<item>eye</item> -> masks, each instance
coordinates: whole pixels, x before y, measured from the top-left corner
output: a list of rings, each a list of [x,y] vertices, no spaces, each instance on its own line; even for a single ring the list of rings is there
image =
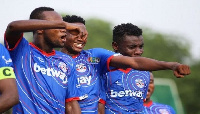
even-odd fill
[[[141,44],[139,48],[142,49],[144,48],[144,43],[142,46]]]
[[[130,47],[129,45],[129,49],[135,49],[137,47],[135,45],[131,45]]]
[[[79,34],[78,30],[69,30],[69,33],[73,35],[78,35]]]

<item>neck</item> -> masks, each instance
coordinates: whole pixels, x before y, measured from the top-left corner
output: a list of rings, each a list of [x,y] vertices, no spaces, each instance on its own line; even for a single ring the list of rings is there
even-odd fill
[[[60,51],[66,54],[67,54],[72,57],[76,56],[80,53],[75,53],[71,52],[64,48],[60,48],[62,49]]]
[[[145,107],[149,107],[152,106],[153,103],[151,99],[150,101],[147,102],[146,100],[143,104]]]
[[[51,53],[53,49],[53,47],[52,46],[45,43],[42,39],[43,38],[34,38],[32,42],[33,44],[43,51],[47,53]]]
[[[145,104],[147,104],[152,101],[151,100],[150,98],[148,99],[146,99],[144,103]]]

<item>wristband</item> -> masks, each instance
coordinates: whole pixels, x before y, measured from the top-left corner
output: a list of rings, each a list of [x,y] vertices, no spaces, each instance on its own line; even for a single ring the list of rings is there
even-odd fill
[[[10,78],[16,78],[15,75],[15,74],[12,67],[1,67],[0,70],[0,80]]]

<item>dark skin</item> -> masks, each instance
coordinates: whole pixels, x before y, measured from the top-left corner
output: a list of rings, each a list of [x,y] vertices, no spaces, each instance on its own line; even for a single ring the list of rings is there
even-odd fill
[[[143,57],[138,57],[142,55],[143,51],[143,47],[144,45],[142,36],[136,37],[138,36],[127,36],[126,40],[118,45],[116,42],[113,42],[113,49],[118,52],[122,53],[122,55],[127,55],[125,56],[115,56],[111,59],[110,66],[112,66],[120,68],[133,68],[139,70],[153,71],[158,70],[172,70],[174,71],[174,75],[178,78],[184,77],[184,75],[186,75],[190,74],[190,70],[189,66],[185,65],[175,62],[170,62],[158,61],[156,60]],[[87,42],[87,35],[81,36],[82,35],[77,36],[76,33],[77,35],[76,31],[68,31],[69,35],[67,38],[67,42],[65,44],[64,48],[61,49],[61,51],[71,56],[73,56],[77,55],[82,51],[84,47]],[[98,113],[100,114],[104,114],[105,112],[105,105],[100,103],[99,104],[98,109]],[[85,24],[79,23],[75,23],[78,24],[83,25]],[[135,40],[131,41],[129,40],[133,38]]]
[[[78,30],[80,35],[81,34],[84,35],[87,31],[81,26],[69,23],[64,22],[59,14],[53,11],[46,11],[42,13],[45,15],[47,15],[45,20],[24,20],[14,21],[9,24],[6,31],[6,40],[11,48],[14,46],[21,36],[23,32],[30,32],[34,30],[38,30],[32,35],[34,36],[33,43],[34,44],[41,49],[46,52],[51,52],[54,47],[63,47],[66,40],[66,29],[69,30]],[[52,43],[50,46],[46,40],[49,38],[48,40],[52,42]],[[56,36],[51,36],[51,35],[55,35]]]
[[[172,70],[174,71],[174,75],[178,78],[183,78],[185,74],[186,75],[190,74],[190,70],[189,66],[185,65],[175,62],[170,62],[158,61],[153,59],[142,57],[140,56],[143,54],[144,50],[143,51],[144,43],[142,34],[141,36],[126,35],[120,43],[114,42],[112,42],[112,46],[115,52],[121,53],[121,54],[129,57],[119,56],[113,57],[113,58],[110,63],[111,66],[114,66],[120,68],[131,68],[139,70],[149,71],[166,70]],[[141,64],[138,64],[139,63]],[[146,64],[147,63],[149,64]]]
[[[87,42],[87,35],[89,34],[81,35],[83,36],[79,35],[76,35],[79,33],[75,30],[71,30],[67,31],[68,34],[67,38],[67,42],[66,40],[64,48],[61,49],[61,51],[71,56],[73,56],[77,55],[82,51],[84,47]],[[81,26],[85,26],[84,24],[80,23],[74,23]],[[86,28],[85,29],[86,31]]]
[[[0,113],[2,113],[8,110],[18,103],[19,102],[19,98],[17,88],[15,79],[11,78],[10,79],[6,79],[0,80],[0,95],[1,93],[0,98]]]
[[[144,44],[143,37],[141,36],[126,35],[120,43],[114,42],[113,41],[112,46],[115,52],[120,53],[125,56],[134,57],[139,57],[143,54],[144,50],[143,51]]]
[[[189,75],[190,73],[190,67],[187,65],[181,64],[176,62],[172,62],[158,61],[157,60],[144,57],[135,57],[119,56],[115,56],[111,59],[110,63],[110,67],[111,66],[119,68],[132,68],[138,70],[150,71],[165,70],[172,70],[174,71],[174,75],[178,78],[181,78],[185,76],[183,75]],[[77,51],[74,49],[73,48],[69,49],[66,47],[62,48],[61,51],[68,54],[72,56],[75,55],[77,55],[77,53],[80,53],[84,46],[87,41],[86,36],[81,36],[79,35],[78,37],[71,34],[72,35],[71,38],[73,38],[73,39],[70,45],[74,45],[78,40],[76,39],[83,39],[82,41],[85,43],[79,43],[82,47],[81,46],[81,50]],[[65,42],[68,44],[64,46],[68,46],[69,45],[68,43],[70,42]],[[140,45],[139,49],[141,47]],[[115,45],[114,43],[113,45]],[[76,47],[77,49],[77,46]]]
[[[105,114],[105,104],[99,103],[98,106],[98,114]]]
[[[84,47],[87,42],[87,35],[81,36],[75,36],[79,33],[77,31],[73,30],[67,32],[70,34],[67,36],[67,41],[65,43],[65,48],[62,48],[61,51],[71,56],[73,56],[77,55],[82,51]],[[105,105],[101,103],[99,103],[98,108],[98,114],[104,114],[105,112]],[[76,24],[83,25],[85,24],[80,23],[76,23]],[[68,108],[70,108],[69,106]]]
[[[65,111],[66,111],[66,114],[81,114],[81,109],[80,110],[79,103],[76,100],[73,100],[67,103],[67,102],[65,107],[67,107],[65,108],[66,109]],[[78,106],[78,107],[77,106]],[[78,107],[79,107],[79,108]]]
[[[66,35],[67,37],[66,30],[74,30],[78,31],[78,35],[83,35],[87,34],[87,31],[83,28],[84,27],[79,25],[68,23],[63,21],[62,18],[57,12],[53,11],[44,11],[43,14],[44,16],[44,20],[26,20],[14,21],[9,24],[7,28],[5,36],[7,41],[10,48],[13,48],[16,44],[19,39],[20,39],[23,32],[27,32],[36,31],[33,35],[33,44],[40,48],[42,50],[48,53],[52,52],[53,48],[63,47],[66,40]],[[67,109],[71,109],[73,110],[68,110],[65,112],[71,112],[71,114],[81,114],[80,110],[80,106],[78,105],[77,101],[73,101],[73,102],[66,103],[66,107],[69,106],[71,106],[71,108],[65,108]]]

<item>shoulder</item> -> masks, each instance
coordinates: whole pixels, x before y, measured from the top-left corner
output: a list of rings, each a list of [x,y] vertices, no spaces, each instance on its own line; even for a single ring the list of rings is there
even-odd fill
[[[87,51],[110,51],[110,50],[104,49],[104,48],[92,48],[87,50]],[[112,51],[111,51],[112,52]]]
[[[8,50],[4,47],[6,46],[3,46],[1,43],[0,46],[1,53],[6,51]]]
[[[172,106],[166,104],[156,103],[154,102],[153,104],[159,107],[166,108],[164,109],[174,110]]]
[[[67,54],[60,51],[55,50],[55,55],[60,56],[70,57],[72,57]]]

